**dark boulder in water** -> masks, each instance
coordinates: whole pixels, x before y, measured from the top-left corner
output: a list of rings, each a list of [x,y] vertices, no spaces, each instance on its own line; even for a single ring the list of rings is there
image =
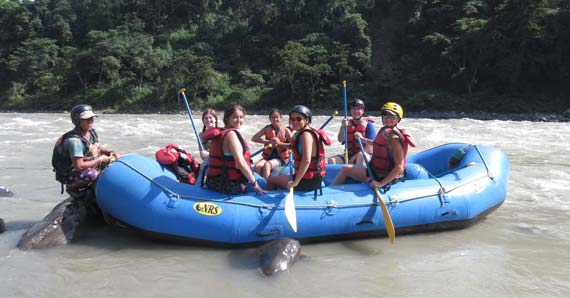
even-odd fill
[[[5,224],[2,218],[0,218],[0,233],[3,233],[5,230]]]
[[[275,273],[288,270],[289,267],[301,257],[301,246],[299,241],[289,238],[282,238],[280,239],[274,240],[258,248],[257,253],[260,259],[260,271],[266,276],[270,276]]]
[[[23,235],[18,244],[17,247],[23,250],[48,248],[67,244],[78,239],[87,226],[94,223],[101,218],[101,213],[95,202],[93,190],[88,189],[79,196],[66,199],[54,207],[54,209],[39,222],[35,224]]]
[[[9,190],[9,189],[5,187],[0,185],[0,197],[11,197],[13,196],[13,192]]]

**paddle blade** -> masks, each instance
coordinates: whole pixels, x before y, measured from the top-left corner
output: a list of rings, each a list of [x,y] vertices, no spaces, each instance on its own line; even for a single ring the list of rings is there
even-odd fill
[[[297,228],[296,211],[294,203],[294,189],[291,187],[289,192],[285,199],[285,214],[288,221],[291,227],[294,232],[297,232]]]
[[[394,244],[395,238],[395,229],[390,215],[378,189],[376,187],[375,192],[377,196],[378,200],[378,201],[381,206],[382,211],[387,233],[391,244]]]

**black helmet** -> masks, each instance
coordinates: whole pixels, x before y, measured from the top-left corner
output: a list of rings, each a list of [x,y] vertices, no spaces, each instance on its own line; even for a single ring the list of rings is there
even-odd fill
[[[88,119],[92,117],[96,116],[91,106],[86,104],[79,104],[72,108],[70,115],[73,124],[77,126],[80,124],[80,119]]]
[[[351,102],[350,107],[360,107],[364,109],[365,109],[365,105],[363,100],[357,98],[356,100],[355,98],[355,100]]]
[[[295,105],[289,113],[289,115],[294,112],[304,115],[307,119],[308,117],[308,122],[311,123],[312,118],[312,114],[311,110],[307,107],[303,105]]]

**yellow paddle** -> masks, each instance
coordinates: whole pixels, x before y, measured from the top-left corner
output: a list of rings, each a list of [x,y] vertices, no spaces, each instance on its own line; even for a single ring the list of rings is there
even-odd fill
[[[380,193],[377,187],[374,190],[382,210],[384,221],[389,239],[390,243],[393,244],[395,239],[395,229],[390,215]],[[366,157],[366,155],[360,138],[358,138],[358,141],[364,161],[365,161],[367,169],[369,176],[373,179],[373,175]]]

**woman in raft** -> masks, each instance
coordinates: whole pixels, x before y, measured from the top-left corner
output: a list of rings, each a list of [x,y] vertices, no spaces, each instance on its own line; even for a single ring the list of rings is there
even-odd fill
[[[206,140],[203,136],[210,130],[218,128],[218,118],[216,112],[213,108],[206,108],[203,112],[202,117],[203,129],[199,136],[201,140],[204,149],[200,151],[200,156],[204,162],[209,155],[210,140]]]
[[[281,124],[282,116],[278,109],[273,109],[269,114],[270,123],[257,132],[252,138],[253,142],[264,144],[265,149],[262,153],[262,158],[254,164],[255,172],[267,179],[270,175],[272,170],[277,167],[285,165],[289,161],[290,151],[290,145],[289,140],[292,135],[289,129]]]
[[[248,182],[252,185],[255,192],[264,194],[268,192],[259,186],[251,169],[250,158],[250,153],[247,142],[242,136],[238,129],[242,126],[246,112],[242,106],[236,103],[232,103],[225,109],[223,120],[225,127],[211,129],[203,134],[204,140],[211,141],[209,151],[209,164],[205,174],[207,174],[206,183],[206,188],[225,194],[240,194],[248,192]]]
[[[315,190],[321,187],[322,178],[326,175],[325,165],[326,165],[324,145],[330,145],[330,141],[325,132],[311,127],[312,113],[310,109],[302,105],[295,105],[289,113],[289,120],[293,130],[297,132],[291,137],[291,151],[293,156],[294,174],[293,181],[290,181],[290,175],[272,176],[267,179],[268,183],[268,189],[272,189],[273,187],[288,188],[294,187],[296,190],[307,191]]]

